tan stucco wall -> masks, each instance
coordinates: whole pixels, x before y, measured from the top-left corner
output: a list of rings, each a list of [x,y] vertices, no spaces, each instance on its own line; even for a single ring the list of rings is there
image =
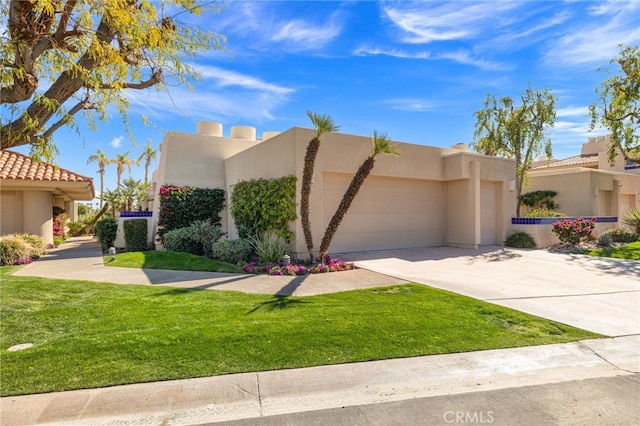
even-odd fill
[[[47,191],[23,191],[23,232],[42,236],[47,244],[53,244],[53,220],[52,216],[53,202],[52,193]]]
[[[638,200],[640,192],[640,176],[638,175],[583,168],[571,168],[569,169],[535,171],[530,174],[530,185],[523,189],[523,193],[539,190],[552,190],[558,193],[554,199],[560,206],[559,211],[570,216],[622,216],[627,205],[634,202],[638,207]]]
[[[3,190],[0,194],[0,235],[3,235],[22,232],[23,228],[23,208],[22,191],[13,191]]]

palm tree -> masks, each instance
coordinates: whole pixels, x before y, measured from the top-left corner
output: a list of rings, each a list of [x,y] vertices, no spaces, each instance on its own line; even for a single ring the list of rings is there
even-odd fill
[[[126,211],[132,211],[136,208],[141,209],[142,204],[146,199],[145,185],[139,180],[130,177],[123,180],[123,184],[119,191]]]
[[[115,218],[118,211],[122,210],[124,207],[124,201],[122,193],[119,189],[115,190],[111,190],[107,189],[101,196],[101,200],[104,200],[109,207],[110,211],[112,217]]]
[[[396,144],[391,141],[386,134],[379,134],[375,130],[371,139],[373,149],[372,154],[361,164],[344,194],[341,201],[327,227],[320,245],[319,254],[320,261],[324,262],[324,258],[341,222],[346,214],[357,194],[374,167],[376,158],[379,154],[385,154],[400,155],[400,152]]]
[[[125,165],[131,174],[131,164],[139,165],[138,160],[128,158],[129,151],[125,152],[127,153],[121,154],[116,154],[116,158],[110,161],[117,166],[117,188],[120,188],[121,184],[121,177],[124,172]]]
[[[302,181],[301,186],[301,199],[300,208],[301,222],[309,256],[310,261],[313,261],[313,241],[310,222],[310,195],[314,170],[315,161],[318,153],[321,141],[320,139],[322,135],[328,132],[334,132],[338,130],[340,126],[335,125],[331,117],[325,114],[321,115],[307,110],[307,114],[315,128],[315,134],[308,144],[305,156]]]
[[[145,144],[142,154],[139,156],[137,161],[139,162],[145,159],[145,168],[144,183],[145,185],[149,183],[148,177],[148,173],[152,160],[156,159],[157,152],[151,146],[147,140],[147,144]]]
[[[104,187],[104,177],[106,165],[111,164],[111,161],[99,147],[96,154],[90,156],[87,161],[87,164],[97,163],[99,167],[98,173],[100,174],[100,193],[102,197]],[[103,205],[103,200],[101,196],[100,201],[100,209]]]

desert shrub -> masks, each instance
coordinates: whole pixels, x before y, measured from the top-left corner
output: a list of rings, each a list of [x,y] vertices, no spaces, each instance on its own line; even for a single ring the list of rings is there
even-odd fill
[[[627,229],[612,229],[607,231],[602,235],[610,235],[612,239],[612,242],[617,243],[629,243],[637,241],[639,238],[638,234],[634,231]]]
[[[69,231],[69,235],[73,237],[81,236],[86,234],[86,224],[81,222],[67,222],[67,227]]]
[[[533,237],[529,234],[523,231],[515,231],[507,238],[504,244],[509,247],[520,248],[536,248],[536,243]]]
[[[142,218],[140,219],[129,219],[123,221],[125,244],[125,249],[129,252],[144,251],[148,250],[149,246],[147,239],[148,227],[147,219]]]
[[[557,191],[547,190],[539,190],[523,194],[520,198],[521,203],[526,206],[533,209],[552,210],[558,209],[561,206],[551,199],[557,195]]]
[[[12,265],[17,263],[22,259],[30,259],[30,247],[26,241],[18,235],[14,234],[0,236],[0,265]]]
[[[113,246],[116,238],[117,230],[118,223],[116,219],[112,218],[104,218],[96,222],[95,228],[95,232],[100,242],[102,249],[103,253],[107,253],[109,248]]]
[[[42,237],[36,235],[23,233],[17,235],[29,246],[30,257],[36,258],[44,255],[46,251],[47,245],[45,241]]]
[[[208,221],[195,221],[189,226],[166,232],[163,237],[163,245],[169,251],[185,252],[200,255],[210,256],[211,252],[211,246],[226,234],[220,230],[220,225],[212,223]]]
[[[537,208],[528,212],[523,216],[526,217],[531,218],[538,217],[563,217],[567,216],[563,213],[558,212],[544,208]]]
[[[603,247],[607,247],[611,246],[613,242],[613,238],[611,234],[605,233],[603,233],[599,236],[598,241],[598,245]]]
[[[281,237],[273,231],[267,231],[258,236],[250,238],[251,243],[254,250],[260,261],[264,263],[278,263],[284,255],[288,253],[288,244],[285,239]]]
[[[636,234],[640,234],[640,207],[630,208],[623,217],[623,222],[630,227],[635,230]]]
[[[562,244],[567,244],[576,245],[581,241],[590,239],[592,236],[592,232],[595,226],[595,218],[589,219],[580,218],[574,219],[561,219],[553,224],[552,232],[557,236]]]
[[[236,263],[239,261],[247,261],[251,255],[252,251],[252,246],[249,240],[245,239],[238,239],[230,240],[221,240],[214,243],[211,248],[211,256],[213,259],[231,263]]]

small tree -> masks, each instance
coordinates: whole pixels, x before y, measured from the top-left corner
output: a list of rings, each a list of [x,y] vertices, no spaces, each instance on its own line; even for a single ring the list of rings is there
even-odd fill
[[[315,134],[308,144],[304,160],[303,173],[301,185],[301,194],[300,211],[301,223],[310,261],[313,261],[313,238],[311,230],[310,217],[310,196],[312,184],[315,162],[321,141],[321,136],[329,132],[334,132],[340,129],[335,124],[330,116],[307,111],[309,117],[315,128]]]
[[[625,160],[640,164],[640,47],[629,46],[623,49],[621,44],[619,57],[611,60],[611,64],[615,63],[619,65],[621,73],[603,81],[601,85],[595,90],[599,98],[597,102],[590,105],[591,125],[592,131],[598,123],[611,131],[610,142],[608,148],[608,156],[611,164],[620,153]]]
[[[475,113],[476,119],[473,148],[478,152],[488,155],[494,155],[514,159],[516,163],[516,190],[517,204],[516,215],[520,216],[521,195],[523,186],[528,177],[528,171],[534,158],[544,151],[548,157],[552,156],[551,140],[546,136],[546,130],[555,124],[555,98],[548,89],[541,91],[529,87],[520,97],[521,104],[517,106],[511,97],[504,97],[497,100],[493,95],[489,94],[484,104],[485,108]]]
[[[87,164],[97,163],[99,168],[98,172],[100,175],[100,194],[102,195],[104,191],[104,175],[106,171],[106,165],[110,164],[111,161],[102,150],[98,148],[95,154],[90,156],[87,160]],[[104,199],[100,198],[100,209],[103,205],[103,200]]]
[[[337,208],[326,229],[319,250],[319,258],[323,263],[332,240],[336,233],[339,226],[351,205],[357,194],[374,167],[377,156],[382,154],[401,155],[398,147],[390,140],[386,134],[379,134],[375,130],[370,140],[372,144],[372,154],[361,164],[344,194],[340,203]]]
[[[116,154],[116,158],[110,160],[110,164],[115,164],[117,169],[117,188],[120,189],[121,185],[121,179],[124,172],[125,166],[131,174],[131,165],[139,165],[138,161],[134,159],[128,158],[129,151],[122,154]]]
[[[144,159],[145,161],[144,165],[145,169],[144,182],[145,185],[149,183],[148,176],[149,169],[151,165],[152,160],[156,159],[157,154],[156,150],[152,148],[148,141],[145,145],[142,154],[138,158],[138,163]]]

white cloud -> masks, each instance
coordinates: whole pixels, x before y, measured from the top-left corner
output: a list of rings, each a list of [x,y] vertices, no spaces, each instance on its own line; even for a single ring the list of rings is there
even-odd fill
[[[444,53],[438,56],[438,58],[447,59],[466,65],[474,66],[486,70],[498,71],[501,70],[507,70],[512,68],[511,66],[505,63],[497,62],[473,57],[469,51],[465,50],[459,50],[455,52]]]
[[[285,95],[292,92],[293,89],[288,88],[265,82],[251,76],[213,66],[196,66],[195,69],[201,76],[203,80],[207,80],[221,87],[235,86],[245,89],[255,90],[261,92],[271,93],[275,95]]]
[[[123,136],[119,136],[112,139],[109,144],[112,148],[118,148],[122,146],[122,143],[124,138]]]
[[[483,33],[489,28],[493,29],[500,24],[503,19],[502,14],[507,13],[520,6],[517,2],[451,2],[439,4],[429,2],[409,3],[400,2],[384,7],[383,11],[390,20],[405,33],[403,40],[408,43],[430,43],[436,41],[468,39]]]
[[[324,47],[341,33],[342,28],[335,17],[331,17],[324,26],[317,26],[310,22],[302,20],[293,20],[281,25],[280,30],[276,32],[271,38],[272,41],[283,43],[287,46],[289,51],[295,51],[316,50]]]
[[[553,40],[550,48],[545,56],[546,61],[551,64],[586,65],[603,66],[618,54],[618,45],[621,43],[625,45],[637,44],[640,39],[640,14],[634,11],[640,8],[640,2],[634,2],[611,2],[595,6],[591,9],[593,17],[589,19],[585,19],[573,26],[566,27],[563,35]]]
[[[403,98],[401,99],[390,99],[383,102],[383,104],[390,106],[392,109],[405,111],[416,112],[422,112],[429,111],[434,109],[434,104],[430,101],[425,99],[411,98]]]
[[[588,106],[581,106],[577,107],[572,107],[560,108],[556,110],[556,117],[579,117],[583,118],[588,116],[589,111]]]
[[[352,53],[355,56],[387,56],[399,58],[410,59],[426,59],[430,58],[430,53],[425,51],[412,53],[408,52],[405,50],[393,49],[375,48],[362,46],[354,50]]]

